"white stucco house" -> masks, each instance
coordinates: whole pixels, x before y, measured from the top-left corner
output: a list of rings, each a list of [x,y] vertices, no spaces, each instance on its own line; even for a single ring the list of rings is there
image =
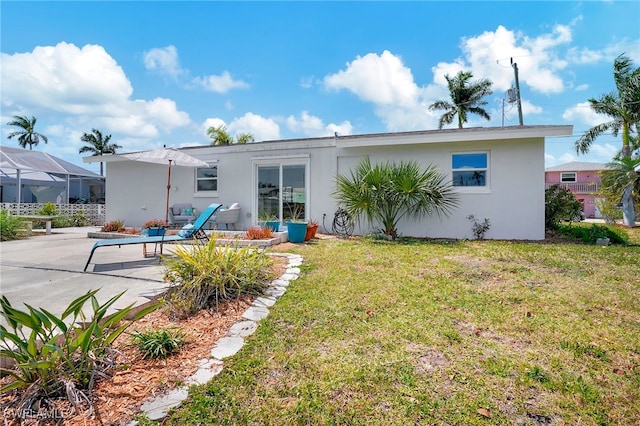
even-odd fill
[[[452,181],[459,195],[459,206],[449,217],[428,217],[420,222],[408,221],[398,224],[399,235],[438,238],[474,238],[468,216],[472,214],[479,220],[489,219],[492,225],[484,237],[495,239],[540,240],[545,238],[544,216],[545,167],[544,162],[545,137],[571,136],[573,129],[572,125],[554,125],[436,130],[270,141],[224,146],[208,146],[185,148],[181,151],[206,162],[209,168],[172,167],[170,203],[191,203],[200,210],[215,202],[227,205],[238,202],[242,209],[237,228],[245,229],[256,224],[263,213],[275,214],[281,221],[290,216],[293,210],[303,211],[307,219],[313,219],[321,223],[320,231],[329,231],[338,206],[333,195],[336,174],[347,174],[361,159],[368,157],[372,163],[391,161],[415,160],[424,165],[433,164]],[[126,226],[140,227],[146,220],[164,217],[166,202],[167,166],[132,161],[119,154],[100,157],[85,157],[84,162],[104,161],[107,167],[106,184],[107,221],[123,220]],[[364,224],[354,229],[357,235],[373,231]]]

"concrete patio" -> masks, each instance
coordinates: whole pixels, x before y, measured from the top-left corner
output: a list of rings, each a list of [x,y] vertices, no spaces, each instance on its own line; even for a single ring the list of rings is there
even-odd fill
[[[138,304],[146,302],[163,291],[166,287],[163,277],[164,269],[157,258],[144,258],[141,245],[102,248],[95,255],[86,273],[83,269],[95,240],[87,237],[88,232],[95,232],[98,227],[86,227],[82,228],[56,228],[51,235],[37,234],[22,240],[0,242],[0,293],[8,298],[14,307],[24,309],[24,303],[44,308],[55,314],[61,314],[73,299],[93,289],[100,289],[96,296],[101,303],[123,291],[127,291],[114,306],[115,310],[133,303]],[[165,253],[169,247],[165,244]]]

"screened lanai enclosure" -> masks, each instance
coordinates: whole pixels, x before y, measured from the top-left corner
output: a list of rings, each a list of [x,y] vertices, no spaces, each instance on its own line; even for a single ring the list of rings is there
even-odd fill
[[[0,146],[0,203],[42,203],[51,202],[55,204],[92,203],[104,203],[105,195],[105,181],[104,177],[41,151],[34,151],[4,146]]]

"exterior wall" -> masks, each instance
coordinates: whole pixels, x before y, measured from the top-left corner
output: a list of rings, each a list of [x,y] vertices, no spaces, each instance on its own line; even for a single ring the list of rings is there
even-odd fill
[[[451,153],[456,152],[489,152],[489,189],[484,191],[460,190],[460,206],[448,217],[429,217],[419,222],[405,221],[399,224],[399,234],[407,236],[443,238],[474,238],[467,215],[473,214],[479,221],[487,218],[492,222],[486,238],[499,239],[544,240],[544,137],[529,139],[484,140],[471,142],[407,143],[394,146],[338,147],[332,139],[259,143],[221,147],[202,147],[184,150],[189,154],[208,162],[217,161],[218,171],[218,192],[214,195],[200,196],[194,192],[194,168],[172,167],[170,205],[177,202],[189,202],[201,210],[214,201],[226,205],[237,202],[242,208],[238,229],[244,229],[257,223],[255,176],[257,162],[301,161],[308,162],[308,180],[307,185],[308,217],[321,223],[320,232],[329,231],[337,206],[332,194],[335,189],[335,177],[337,172],[345,173],[363,157],[368,155],[372,162],[388,161],[416,160],[425,165],[432,163],[451,179]],[[167,166],[127,161],[112,161],[107,163],[107,221],[119,219],[124,221],[126,226],[140,227],[147,219],[164,218],[166,202]],[[364,224],[356,229],[356,233],[364,234],[373,231]]]
[[[582,210],[587,218],[602,218],[596,207],[595,201],[599,198],[598,192],[601,181],[599,171],[595,170],[580,171],[576,171],[576,183],[561,183],[561,174],[575,171],[568,170],[563,172],[557,171],[549,171],[545,172],[545,187],[547,188],[555,184],[559,184],[564,188],[571,190],[577,199],[581,202],[583,206]]]
[[[451,153],[472,152],[489,152],[489,189],[484,191],[467,188],[458,190],[459,204],[449,217],[430,216],[419,222],[411,220],[404,221],[399,224],[398,230],[401,235],[420,237],[470,239],[474,238],[468,216],[472,214],[480,221],[487,217],[492,225],[484,237],[490,239],[506,239],[539,240],[544,239],[544,143],[542,139],[533,140],[468,142],[462,143],[447,143],[428,145],[409,145],[394,147],[391,153],[388,148],[365,149],[367,148],[349,149],[347,155],[368,155],[372,163],[385,161],[418,160],[424,167],[431,163],[436,166],[451,179]],[[372,232],[370,228],[360,228],[361,233]],[[339,170],[343,174],[347,171]]]

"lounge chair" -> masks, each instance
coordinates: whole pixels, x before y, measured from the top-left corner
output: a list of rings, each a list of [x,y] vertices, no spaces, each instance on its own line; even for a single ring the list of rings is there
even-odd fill
[[[236,228],[236,223],[238,222],[240,215],[240,211],[241,209],[238,203],[234,203],[227,208],[221,208],[215,216],[215,217],[210,220],[214,224],[214,229],[218,229],[219,225],[224,225],[228,231],[230,224],[235,232]]]
[[[222,204],[213,203],[205,209],[188,229],[183,228],[178,235],[142,237],[136,237],[100,240],[96,242],[91,250],[90,255],[84,268],[85,273],[90,263],[93,255],[96,249],[103,247],[117,246],[137,244],[160,244],[160,253],[162,253],[162,245],[165,243],[170,243],[195,239],[199,242],[205,242],[209,240],[203,228],[207,222],[220,208]]]

